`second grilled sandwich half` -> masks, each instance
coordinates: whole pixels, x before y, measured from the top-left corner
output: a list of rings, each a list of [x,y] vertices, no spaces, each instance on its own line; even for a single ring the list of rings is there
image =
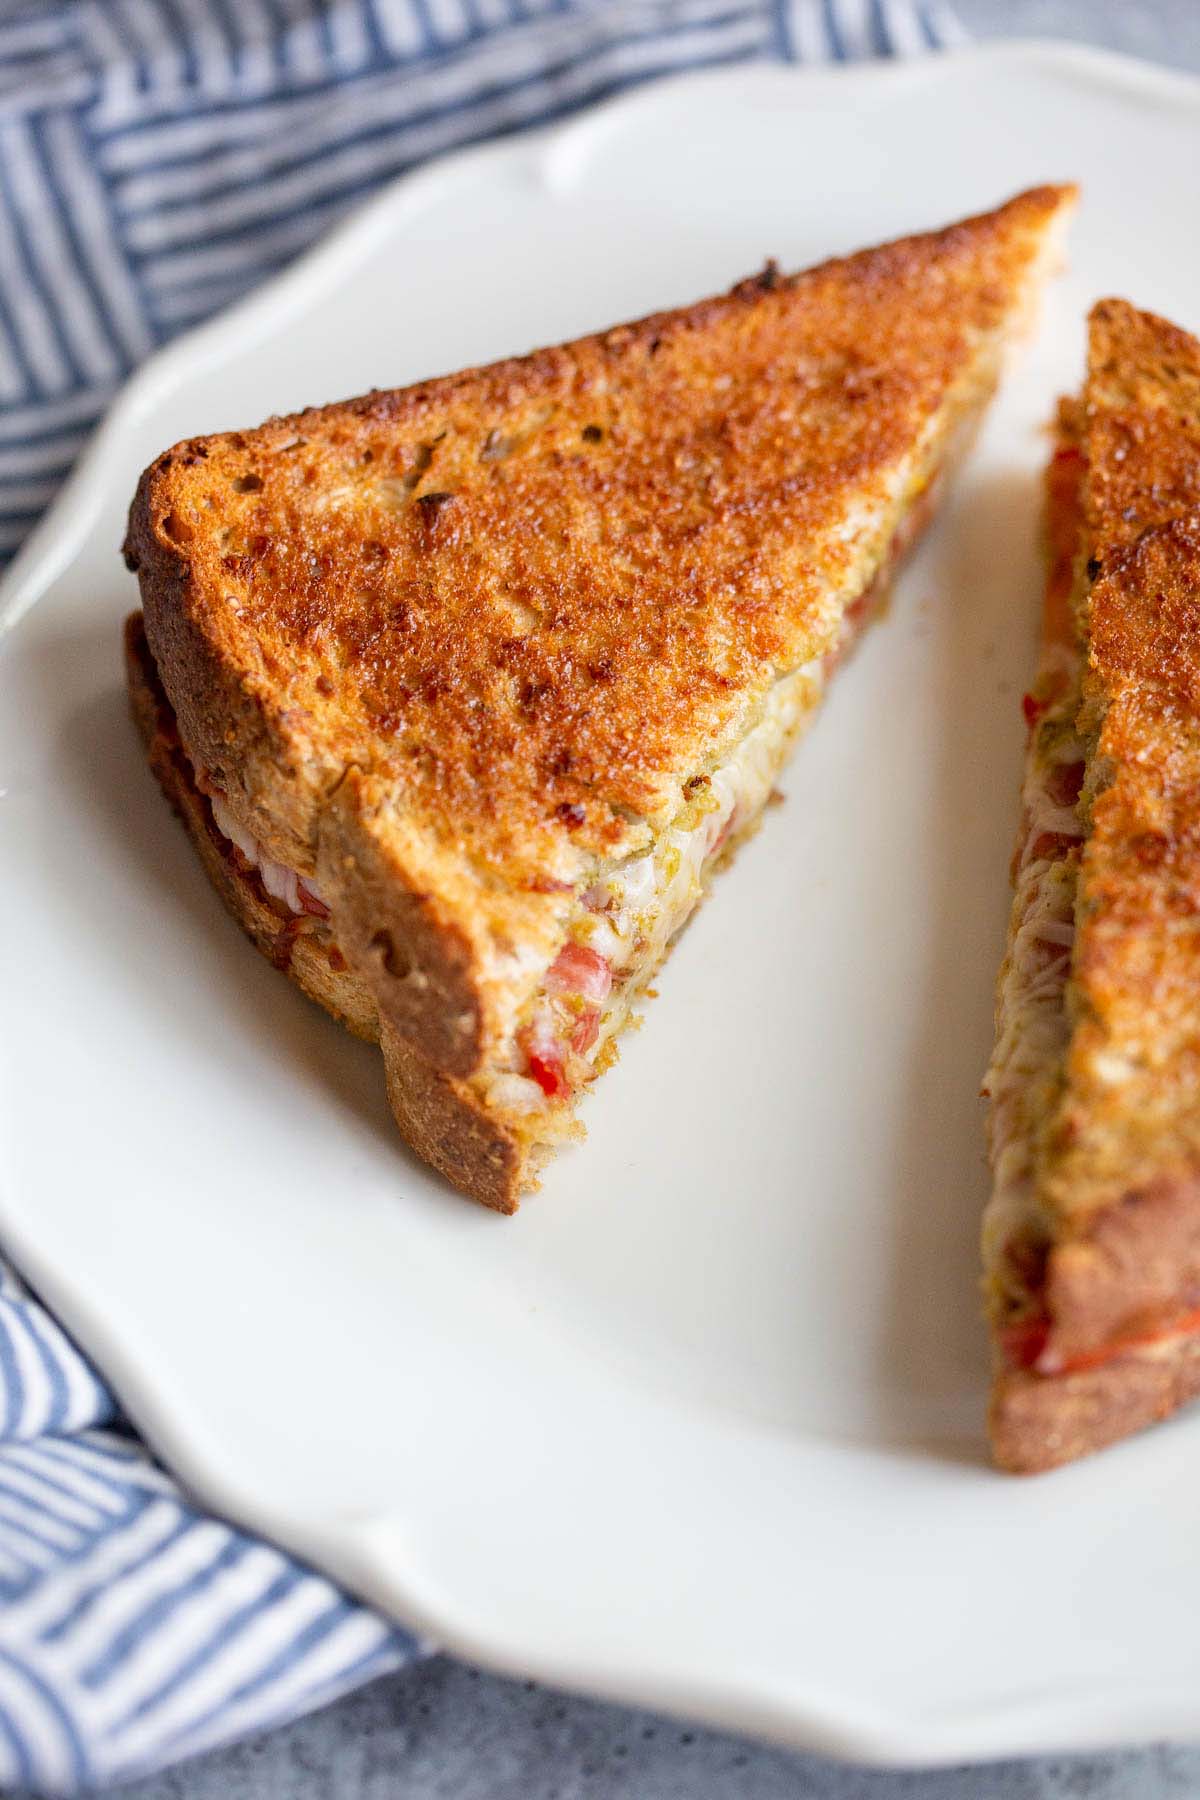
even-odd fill
[[[997,1461],[1018,1472],[1047,1469],[1105,1445],[1166,1414],[1200,1391],[1200,342],[1163,319],[1109,299],[1090,315],[1088,371],[1081,399],[1063,404],[1048,484],[1050,561],[1041,670],[1026,703],[1030,735],[1009,944],[998,987],[998,1041],[987,1079],[995,1186],[985,1225],[985,1268],[996,1355],[991,1431]]]
[[[785,758],[969,437],[1053,252],[1074,192],[1047,186],[973,219],[784,278],[773,267],[726,295],[524,358],[174,446],[145,471],[131,510],[126,548],[144,603],[126,632],[130,691],[153,765],[228,906],[266,955],[351,1028],[381,1043],[395,1119],[410,1145],[468,1195],[511,1212],[550,1148],[574,1130],[575,1099],[612,1056],[615,1037],[720,860],[754,826]]]

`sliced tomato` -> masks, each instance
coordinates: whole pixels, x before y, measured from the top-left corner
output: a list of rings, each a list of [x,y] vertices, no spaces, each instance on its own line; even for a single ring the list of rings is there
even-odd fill
[[[1026,724],[1030,730],[1034,730],[1049,709],[1050,702],[1036,696],[1031,692],[1026,692],[1022,698],[1022,709]]]
[[[1150,1326],[1141,1331],[1135,1331],[1090,1351],[1084,1351],[1056,1362],[1054,1368],[1046,1373],[1076,1373],[1102,1366],[1110,1360],[1179,1338],[1192,1336],[1200,1332],[1200,1310],[1190,1310],[1163,1324]]]
[[[1063,670],[1056,668],[1041,672],[1035,687],[1023,695],[1021,703],[1024,719],[1029,729],[1034,731],[1054,705],[1065,697],[1069,683],[1068,677]]]
[[[1095,1348],[1066,1356],[1048,1350],[1052,1322],[1043,1314],[1017,1321],[1001,1329],[998,1336],[1003,1353],[1012,1366],[1048,1376],[1078,1374],[1100,1367],[1123,1356],[1200,1333],[1200,1309],[1192,1309],[1167,1321],[1128,1333]]]
[[[1033,1369],[1045,1351],[1050,1331],[1050,1320],[1044,1315],[1034,1315],[1011,1323],[1001,1328],[998,1334],[999,1343],[1006,1358],[1013,1367],[1021,1369]]]
[[[565,1067],[568,1047],[577,1054],[585,1054],[598,1039],[602,1004],[612,989],[612,969],[606,958],[586,946],[571,943],[564,947],[544,978],[546,991],[558,1005],[542,1005],[518,1038],[530,1074],[550,1099],[566,1098],[572,1088]]]
[[[1053,764],[1047,776],[1046,791],[1055,806],[1066,807],[1077,805],[1085,776],[1085,765],[1082,760]]]
[[[547,972],[545,986],[548,993],[561,997],[578,996],[597,1006],[604,1002],[612,988],[612,971],[607,959],[594,950],[582,945],[567,943]]]
[[[531,1021],[519,1032],[518,1043],[526,1059],[528,1073],[538,1084],[547,1097],[553,1099],[566,1098],[570,1091],[565,1066],[566,1049],[549,1008],[544,1007],[536,1011]]]
[[[1059,861],[1081,842],[1081,835],[1058,832],[1042,832],[1027,846],[1023,860],[1025,863],[1043,860]]]
[[[536,1050],[528,1050],[527,1054],[528,1072],[549,1099],[566,1098],[570,1091],[561,1054],[551,1057]]]
[[[330,908],[310,889],[302,878],[297,878],[297,899],[304,912],[320,918],[326,919],[330,917]]]

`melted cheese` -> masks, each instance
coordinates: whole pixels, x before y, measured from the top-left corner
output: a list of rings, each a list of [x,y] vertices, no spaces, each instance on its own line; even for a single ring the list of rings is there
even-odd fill
[[[708,876],[732,837],[748,830],[761,814],[794,738],[815,710],[824,685],[821,664],[814,661],[776,682],[761,717],[722,766],[686,785],[680,811],[652,848],[600,874],[587,890],[570,930],[571,937],[604,957],[614,972],[613,988],[601,1010],[597,1038],[583,1057],[570,1059],[574,1087],[587,1080],[604,1048],[628,1021],[631,1007],[703,895]],[[536,1082],[521,1073],[522,1055],[513,1037],[503,1065],[488,1072],[482,1082],[490,1105],[523,1114],[552,1106]]]
[[[1034,733],[1023,791],[1023,825],[1018,854],[1009,948],[998,982],[996,1043],[983,1086],[991,1101],[989,1128],[994,1185],[984,1219],[983,1244],[985,1263],[998,1289],[992,1297],[999,1302],[1014,1277],[1005,1254],[1010,1246],[1042,1235],[1035,1180],[1040,1134],[1054,1104],[1071,1027],[1066,1000],[1075,932],[1078,853],[1061,840],[1080,841],[1082,834],[1078,805],[1062,805],[1060,770],[1085,761],[1086,749],[1072,728],[1079,701],[1080,661],[1076,653],[1064,667],[1065,652],[1057,648],[1055,669],[1068,675],[1068,690]],[[1054,845],[1050,853],[1034,856],[1034,848],[1048,836]]]
[[[312,910],[301,901],[299,890],[302,878],[293,870],[270,859],[256,839],[242,826],[219,795],[210,793],[209,802],[213,821],[219,833],[240,851],[243,857],[257,870],[268,894],[282,902],[294,915],[305,915]],[[322,904],[321,897],[310,880],[304,879],[304,885],[312,896]]]
[[[650,849],[598,873],[578,904],[568,935],[603,956],[613,972],[613,987],[601,1011],[596,1038],[582,1057],[571,1053],[573,1087],[588,1079],[607,1044],[627,1022],[632,1005],[700,901],[712,869],[731,840],[749,831],[761,814],[793,740],[818,706],[825,679],[823,663],[817,659],[777,681],[767,698],[761,717],[723,764],[686,784],[676,816]],[[215,828],[259,874],[266,891],[298,915],[309,911],[300,897],[301,883],[320,902],[312,882],[268,857],[260,843],[244,828],[218,794],[209,801]],[[479,1080],[490,1106],[504,1113],[560,1112],[526,1073],[514,1025],[499,1059]],[[533,1005],[545,1004],[540,990]]]

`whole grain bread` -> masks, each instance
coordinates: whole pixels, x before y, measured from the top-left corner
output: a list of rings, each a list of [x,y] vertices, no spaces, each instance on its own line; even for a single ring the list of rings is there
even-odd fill
[[[1084,442],[1087,557],[1083,625],[1088,653],[1083,706],[1094,771],[1081,872],[1071,998],[1073,1029],[1058,1117],[1043,1160],[1047,1194],[1060,1215],[1078,1224],[1179,1172],[1200,1169],[1200,342],[1166,321],[1110,299],[1091,313]]]
[[[1086,657],[1079,731],[1088,752],[1074,940],[1066,999],[1069,1035],[1054,1101],[1037,1150],[1036,1195],[1047,1243],[1041,1278],[1046,1337],[1035,1369],[1014,1370],[1000,1357],[992,1416],[996,1460],[1020,1471],[1045,1468],[1095,1449],[1172,1410],[1200,1389],[1200,1352],[1186,1328],[1200,1301],[1200,342],[1167,321],[1112,298],[1092,309],[1081,430],[1084,526],[1076,589],[1077,622]]]
[[[380,1018],[371,990],[350,967],[329,925],[316,917],[289,915],[266,890],[260,877],[215,825],[209,799],[199,790],[147,643],[142,614],[129,616],[125,626],[126,677],[133,715],[153,773],[184,826],[216,891],[236,921],[266,959],[355,1035],[382,1045],[390,1101],[404,1137],[415,1151],[462,1191],[503,1213],[515,1210],[526,1147],[484,1108],[470,1089],[441,1074]]]
[[[778,677],[832,651],[848,606],[870,583],[906,517],[987,400],[1073,202],[1073,189],[1033,189],[991,213],[786,278],[772,267],[723,296],[518,359],[176,445],[145,470],[131,508],[125,553],[140,582],[149,652],[190,764],[268,854],[316,884],[331,907],[338,950],[379,1014],[400,1128],[429,1143],[434,1094],[455,1096],[440,1164],[465,1155],[504,1175],[459,1180],[509,1204],[527,1169],[511,1128],[478,1117],[477,1078],[562,945],[573,906],[597,870],[646,846],[678,809],[687,782],[717,767],[760,717]]]
[[[989,1423],[993,1453],[998,1466],[1012,1473],[1041,1474],[1104,1448],[1168,1416],[1200,1394],[1200,1335],[1191,1335],[1154,1356],[1127,1356],[1093,1367],[1048,1378],[1025,1370],[1003,1369],[992,1390]]]

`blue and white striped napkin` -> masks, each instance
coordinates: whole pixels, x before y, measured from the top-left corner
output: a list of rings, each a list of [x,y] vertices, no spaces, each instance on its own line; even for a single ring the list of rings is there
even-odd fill
[[[418,1654],[418,1643],[279,1551],[198,1512],[122,1424],[113,1396],[54,1321],[0,1263],[0,1793],[19,1787],[60,1794],[137,1773],[296,1715]]]
[[[74,0],[0,0],[0,563],[13,553],[49,502],[121,380],[156,346],[241,295],[286,263],[364,196],[420,159],[490,134],[546,121],[627,85],[686,67],[768,58],[813,62],[929,51],[962,39],[944,0]],[[122,1422],[114,1397],[47,1313],[0,1262],[0,1787],[63,1793],[133,1775],[288,1718],[420,1653],[417,1643],[281,1553],[195,1510]]]

